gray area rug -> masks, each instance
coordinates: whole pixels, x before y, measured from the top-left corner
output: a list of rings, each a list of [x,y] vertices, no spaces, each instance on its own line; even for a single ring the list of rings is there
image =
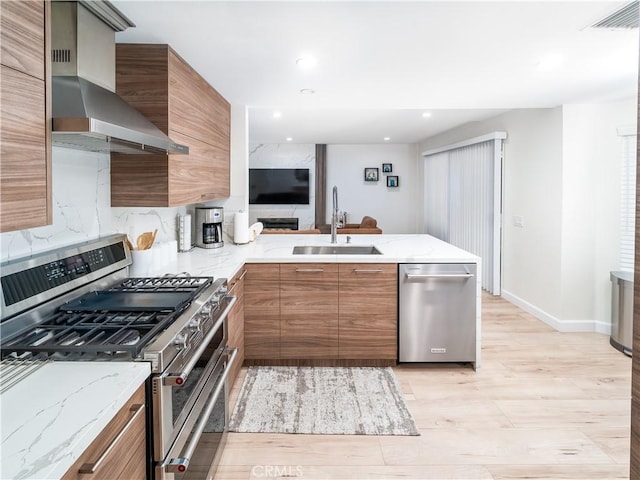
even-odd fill
[[[347,434],[366,435],[419,435],[418,429],[405,403],[392,368],[362,367],[249,367],[231,418],[229,430],[235,432],[274,433]]]

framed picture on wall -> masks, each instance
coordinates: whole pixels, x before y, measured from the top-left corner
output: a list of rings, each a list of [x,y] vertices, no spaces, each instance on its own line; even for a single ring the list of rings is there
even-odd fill
[[[383,163],[382,166],[382,172],[385,173],[391,173],[392,171],[392,164],[390,163]]]
[[[387,181],[387,187],[395,188],[399,186],[399,177],[397,176],[388,176],[386,177]]]
[[[377,168],[365,168],[364,171],[364,180],[366,181],[373,182],[377,182],[379,179],[379,169]]]

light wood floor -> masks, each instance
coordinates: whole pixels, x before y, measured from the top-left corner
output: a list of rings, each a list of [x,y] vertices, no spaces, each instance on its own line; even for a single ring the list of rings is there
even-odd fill
[[[253,434],[230,433],[218,473],[220,479],[281,479],[295,477],[306,479],[560,479],[628,479],[629,460],[631,360],[610,346],[608,336],[594,333],[560,333],[504,300],[485,295],[483,299],[482,366],[477,372],[466,366],[396,367],[395,371],[410,409],[420,429],[420,437]],[[240,378],[234,388],[233,400],[241,383]]]

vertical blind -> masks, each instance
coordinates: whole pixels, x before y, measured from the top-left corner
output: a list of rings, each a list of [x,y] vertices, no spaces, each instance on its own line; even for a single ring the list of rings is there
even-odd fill
[[[424,181],[425,203],[424,231],[429,234],[470,252],[482,258],[482,288],[496,295],[500,295],[501,231],[500,221],[501,209],[502,137],[461,146],[456,146],[448,150],[425,155]]]
[[[620,229],[620,270],[634,272],[635,223],[636,179],[636,148],[637,136],[633,133],[628,134],[619,132],[622,144],[621,155],[622,153],[621,166]]]

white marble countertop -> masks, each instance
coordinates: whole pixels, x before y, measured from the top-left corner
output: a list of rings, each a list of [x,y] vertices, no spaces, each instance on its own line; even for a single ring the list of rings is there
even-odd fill
[[[189,252],[179,253],[177,260],[152,271],[151,275],[186,272],[196,276],[231,277],[238,271],[244,262],[302,263],[307,262],[363,263],[480,263],[480,258],[454,246],[428,235],[417,234],[409,235],[352,235],[351,245],[375,245],[383,255],[292,255],[293,247],[297,245],[330,246],[330,234],[311,235],[307,234],[262,234],[253,242],[243,245],[235,245],[227,240],[222,248],[214,249],[195,248]],[[338,235],[338,245],[346,245],[346,235]]]
[[[150,365],[146,362],[54,362],[45,365],[5,392],[0,397],[1,432],[0,479],[60,479],[150,374]]]
[[[55,362],[46,365],[0,396],[1,422],[2,431],[0,479],[59,479],[69,468],[150,374],[149,364],[145,362]],[[247,262],[266,262],[417,263],[479,263],[479,258],[467,252],[428,235],[353,235],[351,245],[375,245],[383,255],[292,255],[293,247],[297,245],[330,246],[330,235],[307,235],[267,234],[246,245],[236,245],[226,241],[224,247],[216,249],[194,248],[191,252],[179,253],[176,260],[151,271],[151,275],[186,271],[193,275],[231,278]],[[338,235],[338,244],[346,245],[346,235]]]

